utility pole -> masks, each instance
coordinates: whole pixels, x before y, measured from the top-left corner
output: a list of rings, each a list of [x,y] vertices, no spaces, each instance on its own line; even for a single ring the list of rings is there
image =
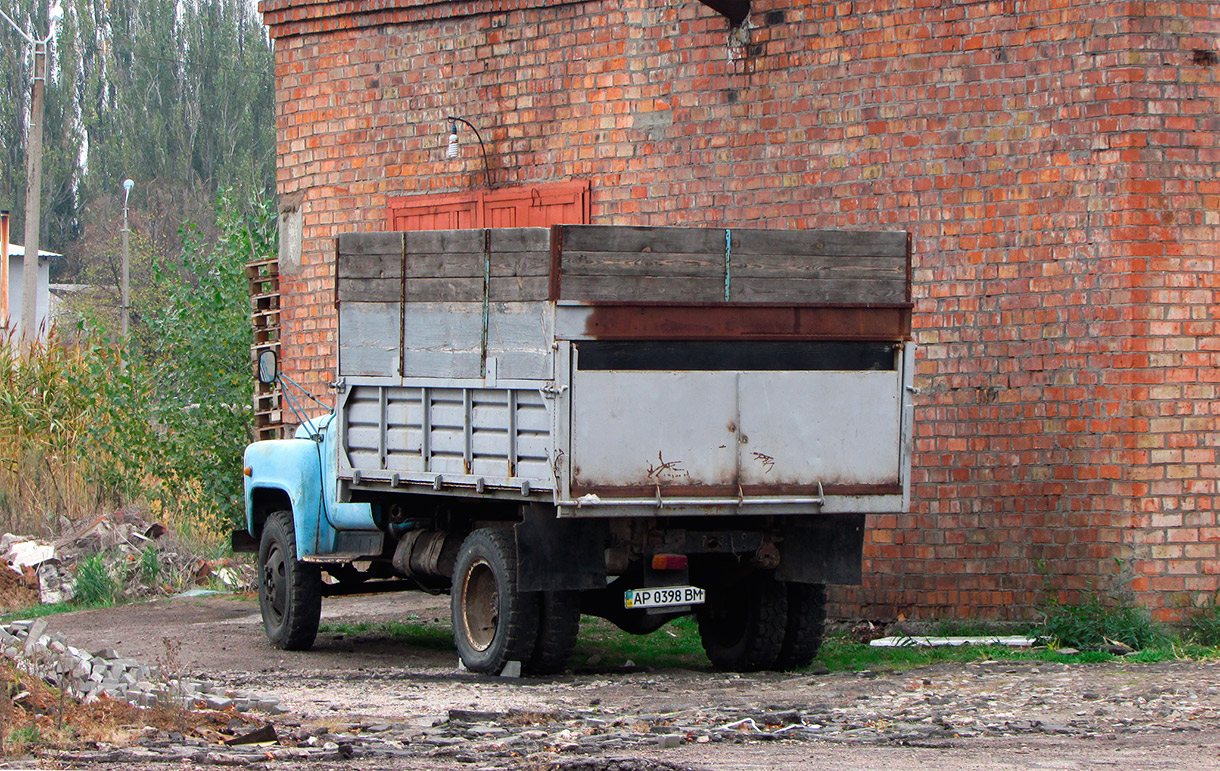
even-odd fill
[[[33,91],[27,151],[27,179],[25,212],[22,308],[20,325],[23,347],[32,347],[37,337],[37,282],[39,270],[39,245],[44,102],[46,61],[46,41],[35,42],[34,74]]]

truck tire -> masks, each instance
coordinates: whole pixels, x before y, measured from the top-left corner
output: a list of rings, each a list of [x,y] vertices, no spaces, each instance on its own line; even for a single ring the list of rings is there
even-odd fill
[[[767,574],[755,573],[732,584],[708,588],[706,602],[696,614],[704,650],[715,668],[733,671],[755,671],[774,667],[784,643],[788,615],[786,586]]]
[[[519,592],[516,545],[511,532],[486,528],[473,531],[464,541],[456,559],[451,590],[451,614],[454,639],[460,658],[468,670],[497,675],[508,661],[520,661],[525,668],[533,653],[538,635],[539,600],[536,594]]]
[[[788,607],[786,629],[783,645],[775,665],[778,670],[802,669],[811,663],[822,643],[826,613],[825,600],[825,585],[788,582],[787,587],[787,601]]]
[[[321,572],[318,566],[302,562],[297,557],[292,513],[288,511],[278,511],[269,516],[262,531],[258,555],[259,601],[266,635],[274,647],[285,650],[308,650],[314,642],[320,621],[322,587]]]
[[[546,675],[559,673],[565,668],[578,639],[580,616],[580,591],[539,591],[539,627],[534,649],[526,668],[529,673]]]

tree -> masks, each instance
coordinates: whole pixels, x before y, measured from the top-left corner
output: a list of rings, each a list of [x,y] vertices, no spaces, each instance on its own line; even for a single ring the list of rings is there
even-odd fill
[[[230,188],[242,199],[253,194],[270,195],[274,189],[274,103],[272,46],[259,19],[246,0],[67,0],[60,33],[50,49],[45,122],[42,244],[75,257],[73,270],[92,257],[77,241],[88,228],[115,229],[114,221],[92,221],[86,213],[96,203],[121,196],[121,180],[130,177],[139,185],[130,205],[137,211],[154,200],[161,232],[152,236],[153,243],[206,210],[220,188]],[[32,58],[30,48],[6,25],[0,36],[0,104],[13,106],[0,115],[0,136],[6,161],[0,168],[0,200],[14,213],[14,232],[20,232],[24,218],[24,174]],[[46,30],[46,8],[18,9],[16,22]]]

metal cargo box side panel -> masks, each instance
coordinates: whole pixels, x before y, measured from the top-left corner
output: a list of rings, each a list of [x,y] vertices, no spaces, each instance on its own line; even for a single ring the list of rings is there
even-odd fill
[[[804,369],[759,371],[745,368],[707,369],[665,370],[664,358],[672,358],[681,367],[684,354],[680,347],[658,359],[632,363],[630,354],[621,369],[603,365],[582,366],[579,347],[571,387],[571,491],[574,496],[591,493],[601,496],[712,495],[733,498],[744,493],[775,495],[807,493],[825,485],[827,492],[893,494],[901,485],[902,371],[892,345],[873,344],[873,360],[866,369],[831,369],[836,363],[810,364]],[[743,364],[759,357],[746,353]]]
[[[352,385],[341,405],[344,442],[339,474],[348,479],[357,470],[362,479],[432,484],[439,476],[446,485],[474,486],[481,481],[486,486],[519,489],[524,481],[534,489],[549,489],[554,486],[549,463],[551,417],[543,396],[537,388],[495,387],[390,386],[372,383]]]

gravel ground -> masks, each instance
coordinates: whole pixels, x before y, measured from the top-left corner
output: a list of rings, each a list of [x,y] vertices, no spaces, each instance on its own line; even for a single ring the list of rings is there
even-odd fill
[[[263,636],[256,603],[249,598],[209,597],[157,602],[52,617],[49,628],[81,647],[111,644],[125,656],[171,667],[177,674],[212,679],[256,695],[279,698],[289,713],[269,718],[280,740],[277,745],[241,749],[149,732],[135,749],[102,747],[64,759],[79,768],[157,768],[215,764],[285,768],[468,769],[521,768],[622,771],[797,768],[850,769],[1038,769],[1206,769],[1220,767],[1220,663],[1189,661],[1144,665],[1119,662],[1099,665],[997,662],[934,666],[894,673],[739,675],[687,670],[569,675],[544,679],[490,678],[458,670],[452,650],[413,649],[388,639],[324,634],[313,651],[293,654],[271,649]],[[417,595],[334,598],[324,602],[324,615],[336,621],[444,617],[446,599]]]

